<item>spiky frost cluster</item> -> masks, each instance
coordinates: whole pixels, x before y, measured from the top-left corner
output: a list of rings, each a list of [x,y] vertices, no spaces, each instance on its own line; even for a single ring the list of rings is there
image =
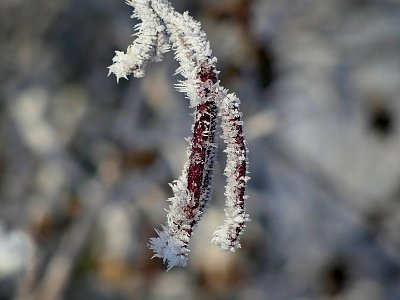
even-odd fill
[[[117,50],[108,74],[114,73],[118,80],[132,74],[135,78],[144,76],[144,70],[149,60],[160,61],[163,54],[169,50],[171,45],[180,66],[176,72],[184,77],[176,86],[178,90],[186,94],[191,107],[195,108],[193,129],[193,135],[190,139],[186,160],[181,177],[171,184],[174,196],[168,199],[170,203],[166,222],[161,231],[156,230],[158,236],[150,239],[149,248],[154,251],[154,257],[162,258],[168,265],[168,271],[175,266],[186,266],[190,238],[205,210],[211,197],[212,174],[216,157],[215,134],[219,116],[221,120],[222,137],[226,145],[227,163],[224,174],[227,178],[225,190],[226,203],[224,224],[218,228],[211,241],[223,250],[232,251],[240,247],[239,241],[246,222],[250,220],[245,212],[245,190],[248,179],[247,147],[243,135],[242,115],[239,109],[240,100],[221,86],[216,66],[217,59],[213,56],[205,34],[201,29],[200,23],[196,21],[186,12],[182,14],[175,11],[167,0],[128,0],[127,4],[135,8],[132,17],[140,18],[142,22],[137,27],[136,38],[125,53]]]

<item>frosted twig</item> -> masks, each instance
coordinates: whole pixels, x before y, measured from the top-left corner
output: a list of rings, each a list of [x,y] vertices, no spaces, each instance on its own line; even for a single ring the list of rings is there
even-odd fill
[[[227,146],[224,152],[227,152],[227,163],[224,173],[227,178],[227,183],[225,189],[226,204],[225,213],[225,219],[224,223],[214,234],[212,241],[214,243],[224,250],[234,252],[236,248],[240,248],[239,240],[245,226],[245,222],[249,221],[249,217],[245,212],[245,198],[246,200],[245,190],[248,179],[247,172],[248,165],[247,156],[248,151],[243,134],[243,127],[242,114],[239,110],[240,100],[233,94],[229,94],[221,100],[220,106],[221,108],[220,114],[222,119],[223,139]],[[227,94],[227,90],[222,90],[221,94]]]
[[[243,137],[242,116],[239,110],[239,99],[233,94],[228,94],[227,90],[221,87],[216,66],[217,59],[213,55],[205,34],[201,29],[200,23],[196,21],[186,12],[182,14],[176,12],[167,0],[131,0],[126,2],[135,9],[134,15],[142,20],[137,37],[126,53],[117,51],[109,70],[116,75],[117,79],[132,74],[137,77],[143,76],[146,63],[150,58],[157,57],[153,49],[160,49],[160,54],[168,50],[164,36],[167,35],[180,65],[176,72],[184,77],[176,86],[189,99],[191,107],[195,108],[193,131],[187,155],[189,160],[185,163],[181,177],[171,184],[174,196],[169,199],[170,204],[166,224],[162,227],[162,231],[156,230],[158,237],[150,239],[149,248],[154,251],[154,257],[162,258],[168,265],[168,271],[175,266],[186,266],[189,240],[205,209],[211,196],[212,175],[216,154],[215,134],[218,116],[222,118],[223,138],[226,144],[227,164],[225,171],[227,182],[225,193],[226,199],[225,220],[224,225],[217,230],[212,241],[222,249],[232,251],[240,246],[239,239],[248,217],[245,211],[245,189],[247,181],[247,148]],[[161,46],[156,46],[161,42]]]
[[[113,63],[109,68],[109,74],[114,73],[117,78],[117,82],[121,77],[127,79],[127,76],[131,74],[136,77],[143,77],[145,74],[145,70],[148,60],[161,61],[162,59],[162,54],[169,50],[169,46],[166,41],[164,31],[165,29],[160,20],[149,6],[149,0],[129,0],[125,3],[135,8],[134,12],[131,17],[139,18],[143,21],[136,27],[137,31],[136,36],[137,36],[132,45],[130,45],[125,53],[121,51],[115,51],[116,55],[113,59]]]

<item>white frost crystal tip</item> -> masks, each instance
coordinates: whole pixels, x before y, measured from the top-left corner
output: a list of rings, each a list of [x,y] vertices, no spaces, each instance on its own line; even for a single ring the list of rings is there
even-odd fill
[[[158,236],[150,239],[149,247],[154,253],[154,257],[161,258],[169,270],[176,266],[187,266],[188,247],[191,236],[207,207],[211,196],[212,175],[216,156],[216,148],[215,135],[218,117],[221,119],[222,137],[226,145],[227,163],[224,173],[227,178],[225,190],[226,203],[224,224],[215,232],[212,241],[222,249],[233,252],[240,247],[239,239],[249,218],[245,211],[245,190],[248,179],[247,147],[243,135],[243,127],[242,115],[239,109],[240,100],[221,86],[218,77],[219,72],[215,67],[217,60],[213,55],[206,35],[201,29],[200,23],[196,21],[186,12],[182,14],[176,12],[168,0],[128,0],[127,4],[135,8],[132,17],[139,18],[142,22],[136,26],[135,39],[126,52],[116,51],[112,66],[108,66],[109,74],[114,73],[118,82],[121,77],[127,79],[129,75],[143,78],[148,60],[161,62],[163,54],[172,48],[180,65],[176,72],[185,78],[175,85],[179,91],[185,93],[190,102],[190,106],[195,108],[194,123],[187,153],[187,159],[180,177],[171,184],[173,197],[169,198],[170,205],[167,211],[167,221],[161,231],[156,230]]]
[[[135,1],[127,1],[127,4],[135,8],[135,12],[132,17],[138,17],[143,21],[137,27],[136,38],[132,44],[128,48],[126,52],[118,51],[113,59],[113,64],[108,67],[109,71],[109,74],[114,73],[117,78],[117,82],[121,78],[127,79],[127,76],[131,74],[136,77],[143,77],[145,74],[144,70],[149,60],[158,61],[162,60],[162,54],[168,51],[169,47],[165,38],[164,28],[159,17],[154,12],[150,5],[150,1],[146,0],[139,0]]]
[[[161,231],[156,230],[158,237],[150,239],[150,244],[148,245],[150,249],[154,251],[153,258],[156,257],[163,259],[163,263],[167,263],[167,271],[171,270],[174,266],[180,266],[185,267],[187,262],[187,258],[182,252],[182,248],[181,241],[175,239],[168,233],[166,228],[163,229],[165,230]]]

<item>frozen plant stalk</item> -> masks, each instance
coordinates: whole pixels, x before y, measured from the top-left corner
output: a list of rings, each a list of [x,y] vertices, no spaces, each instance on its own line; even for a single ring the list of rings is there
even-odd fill
[[[221,86],[216,66],[217,59],[213,56],[205,34],[201,29],[200,24],[186,13],[181,14],[175,11],[167,0],[128,0],[127,4],[135,8],[132,17],[140,18],[142,22],[137,27],[136,38],[124,53],[117,50],[112,64],[109,68],[109,74],[114,73],[118,80],[132,74],[135,78],[144,76],[144,70],[148,60],[161,61],[163,53],[167,52],[171,46],[180,65],[176,72],[184,77],[177,85],[178,90],[185,93],[190,102],[190,106],[195,109],[192,131],[193,135],[189,141],[187,159],[181,177],[171,184],[174,195],[168,200],[170,204],[166,222],[161,231],[156,230],[158,237],[151,238],[149,246],[154,252],[154,257],[162,258],[168,265],[168,271],[175,266],[186,266],[190,238],[205,210],[211,197],[212,174],[216,155],[215,135],[218,116],[221,120],[222,136],[226,145],[227,163],[224,174],[228,177],[225,190],[226,203],[224,224],[218,228],[213,237],[212,242],[219,246],[222,250],[233,251],[240,246],[239,240],[246,223],[249,219],[245,211],[245,190],[248,179],[247,147],[243,135],[242,115],[239,109],[240,100]]]

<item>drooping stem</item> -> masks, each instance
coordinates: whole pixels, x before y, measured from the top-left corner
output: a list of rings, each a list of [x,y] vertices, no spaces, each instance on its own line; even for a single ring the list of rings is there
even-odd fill
[[[188,252],[188,244],[191,236],[207,205],[211,195],[211,185],[212,173],[215,157],[215,153],[216,145],[214,144],[217,115],[217,108],[214,102],[207,102],[197,106],[194,117],[193,134],[188,151],[189,160],[185,165],[183,173],[180,178],[171,185],[175,196],[169,199],[171,203],[167,216],[167,224],[163,227],[163,231],[157,231],[158,237],[150,239],[150,243],[149,247],[155,252],[154,256],[162,258],[167,262],[169,269],[176,265],[185,266]]]
[[[117,77],[117,82],[122,77],[126,79],[128,75],[132,75],[138,78],[145,76],[145,69],[149,60],[157,61],[157,62],[162,60],[162,55],[170,49],[164,33],[165,29],[161,22],[160,18],[155,14],[149,4],[149,0],[128,0],[127,4],[135,8],[134,13],[132,16],[141,20],[142,22],[136,26],[137,32],[135,35],[137,36],[132,45],[130,45],[125,53],[121,51],[115,51],[116,55],[113,59],[113,63],[109,68],[109,74],[114,73]]]
[[[154,256],[162,258],[168,265],[168,270],[175,266],[185,266],[187,261],[188,245],[191,236],[206,208],[211,196],[212,173],[216,156],[215,134],[218,116],[222,119],[223,138],[226,145],[227,165],[224,172],[227,178],[227,184],[225,189],[226,203],[224,224],[215,233],[212,241],[223,249],[233,251],[240,246],[239,239],[248,217],[245,211],[245,189],[247,181],[247,147],[243,136],[242,115],[239,110],[240,99],[220,86],[216,64],[217,60],[213,55],[205,34],[201,29],[200,23],[196,21],[186,12],[182,14],[176,12],[168,0],[128,0],[127,3],[135,8],[135,16],[144,21],[139,26],[138,36],[127,52],[117,52],[109,69],[119,78],[132,74],[137,77],[143,76],[146,63],[150,59],[158,61],[163,53],[168,50],[165,35],[167,35],[180,65],[176,72],[184,77],[176,86],[190,101],[190,106],[195,109],[194,118],[193,133],[187,153],[187,159],[181,177],[171,184],[174,196],[169,199],[170,204],[166,222],[161,231],[156,230],[158,237],[150,239],[149,248],[154,251]]]
[[[222,119],[223,139],[226,144],[227,162],[224,173],[227,179],[225,190],[226,203],[224,224],[215,232],[212,242],[220,247],[221,249],[234,252],[236,248],[241,248],[239,240],[245,226],[245,223],[249,221],[249,217],[245,212],[245,200],[247,197],[245,194],[246,185],[249,178],[247,175],[248,163],[247,155],[248,151],[243,133],[243,128],[242,113],[238,110],[240,102],[238,98],[233,94],[229,94],[220,100],[220,115]],[[227,93],[227,91],[221,91],[221,94]]]

